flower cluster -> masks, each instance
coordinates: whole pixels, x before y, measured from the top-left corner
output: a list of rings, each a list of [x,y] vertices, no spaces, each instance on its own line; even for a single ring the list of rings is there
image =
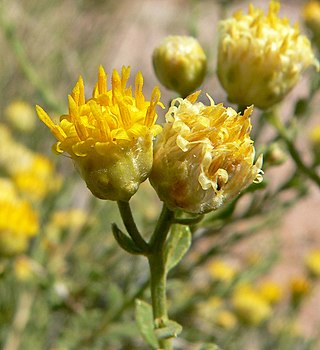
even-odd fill
[[[312,65],[319,68],[319,63],[313,53],[310,42],[307,37],[300,34],[298,25],[291,26],[287,18],[279,18],[278,13],[281,5],[276,1],[271,1],[269,11],[266,16],[262,10],[250,5],[248,14],[244,14],[240,11],[234,14],[232,18],[221,21],[218,55],[218,76],[221,83],[228,94],[229,101],[244,106],[252,104],[262,109],[266,109],[280,101],[294,87],[303,71]]]

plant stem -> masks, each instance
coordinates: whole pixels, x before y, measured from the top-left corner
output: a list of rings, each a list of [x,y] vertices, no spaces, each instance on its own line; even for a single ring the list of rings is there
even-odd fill
[[[278,117],[275,112],[268,115],[268,119],[271,124],[275,127],[278,132],[280,137],[285,143],[289,152],[299,171],[303,173],[313,181],[320,187],[320,178],[314,170],[312,166],[307,166],[302,159],[291,138],[285,126]]]
[[[34,299],[34,291],[27,290],[22,292],[16,310],[10,331],[9,332],[6,341],[4,345],[3,350],[17,350],[21,344],[22,336],[24,330],[26,326],[29,319],[32,306]]]
[[[143,251],[148,252],[150,248],[149,247],[148,243],[144,240],[139,231],[135,223],[131,210],[130,206],[128,202],[120,201],[118,201],[117,204],[124,224],[127,230],[127,231],[136,245],[142,249]]]
[[[166,283],[167,275],[166,262],[164,256],[164,250],[165,242],[174,218],[174,212],[171,211],[164,205],[153,235],[150,242],[151,249],[151,253],[148,258],[150,270],[150,283],[152,303],[153,315],[156,329],[159,328],[165,327],[168,317],[166,293]],[[169,350],[173,349],[172,342],[172,338],[160,339],[159,343],[160,349]]]
[[[153,314],[155,326],[155,329],[165,327],[166,323],[168,320],[167,302],[166,297],[166,285],[167,273],[163,259],[163,254],[157,253],[149,257],[150,275],[150,283],[152,303]],[[169,350],[173,349],[172,344],[172,339],[171,338],[167,339],[159,339],[159,345],[161,349]]]
[[[160,216],[153,234],[149,243],[152,252],[162,250],[172,223],[173,223],[174,217],[174,212],[167,208],[165,204],[164,203]]]
[[[154,231],[149,243],[144,240],[137,228],[128,202],[118,201],[119,210],[124,224],[128,232],[135,244],[143,249],[146,253],[149,262],[150,272],[150,283],[154,326],[156,330],[162,328],[166,327],[168,319],[166,292],[166,287],[167,271],[164,251],[166,240],[172,224],[174,223],[174,212],[168,209],[164,203],[161,213]],[[166,338],[164,339],[159,339],[159,345],[162,350],[173,350],[172,338]]]

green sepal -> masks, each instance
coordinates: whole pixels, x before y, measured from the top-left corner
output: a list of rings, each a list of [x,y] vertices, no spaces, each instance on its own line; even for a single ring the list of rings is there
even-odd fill
[[[192,238],[191,232],[189,227],[176,224],[177,225],[173,225],[170,233],[165,245],[164,255],[166,263],[166,267],[168,271],[178,264],[180,260],[181,260],[188,250],[191,244]]]
[[[139,255],[143,254],[143,252],[133,241],[130,237],[121,231],[115,223],[113,223],[112,226],[112,230],[114,237],[120,246],[120,247],[126,251],[131,254]]]
[[[154,349],[158,349],[159,347],[158,341],[157,337],[155,333],[154,326],[153,314],[151,305],[139,299],[135,299],[135,317],[138,328],[142,336],[147,343]]]

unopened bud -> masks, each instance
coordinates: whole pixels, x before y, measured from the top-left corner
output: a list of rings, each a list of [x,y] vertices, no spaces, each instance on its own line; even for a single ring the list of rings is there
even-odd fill
[[[153,52],[153,64],[155,72],[159,80],[165,87],[178,93],[183,97],[185,97],[200,86],[206,74],[207,62],[206,56],[202,48],[199,43],[195,38],[186,36],[167,36],[162,42]]]

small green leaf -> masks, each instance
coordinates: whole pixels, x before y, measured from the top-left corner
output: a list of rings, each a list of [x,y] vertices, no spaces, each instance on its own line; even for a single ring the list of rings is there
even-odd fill
[[[168,271],[178,264],[190,247],[192,238],[190,228],[187,226],[177,225],[173,225],[167,241],[165,246],[165,250],[164,254],[167,268]]]
[[[136,299],[135,304],[135,316],[138,327],[144,339],[151,347],[158,350],[159,346],[157,338],[155,334],[154,327],[154,323],[152,309],[151,305],[139,299]]]
[[[112,226],[112,230],[114,237],[122,249],[123,249],[128,252],[128,253],[137,255],[142,254],[142,252],[140,248],[135,245],[135,244],[129,236],[124,233],[118,228],[116,224],[113,223]]]
[[[159,340],[161,339],[174,338],[178,336],[181,332],[182,330],[182,326],[176,322],[174,321],[169,320],[167,321],[166,322],[165,327],[159,328],[156,329],[155,332],[156,335]]]

